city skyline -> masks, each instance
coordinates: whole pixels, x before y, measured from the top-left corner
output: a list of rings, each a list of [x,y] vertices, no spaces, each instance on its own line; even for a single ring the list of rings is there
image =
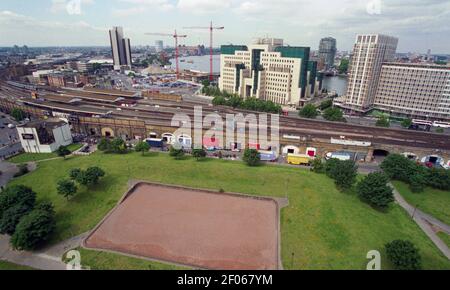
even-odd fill
[[[216,48],[221,44],[247,44],[255,37],[268,36],[286,39],[286,44],[308,46],[317,50],[321,38],[330,36],[338,40],[338,51],[350,51],[354,42],[356,34],[382,33],[395,36],[400,39],[398,51],[426,53],[429,48],[433,54],[450,53],[450,39],[442,38],[442,34],[450,32],[450,28],[446,22],[450,15],[450,2],[437,0],[413,1],[396,0],[390,1],[367,0],[327,2],[325,6],[322,0],[310,3],[304,1],[282,0],[274,4],[270,1],[236,0],[219,1],[215,0],[117,0],[113,1],[95,0],[64,0],[16,1],[7,0],[0,2],[0,46],[27,45],[31,47],[38,46],[108,46],[109,41],[107,31],[113,26],[122,26],[134,45],[149,45],[153,46],[158,37],[146,36],[145,32],[163,32],[172,33],[176,27],[180,32],[184,26],[205,25],[212,19],[215,24],[225,26],[225,30],[215,35]],[[186,32],[190,36],[180,44],[208,44],[209,38],[207,31],[191,31]],[[291,13],[295,9],[299,13]],[[174,44],[166,42],[169,46]]]

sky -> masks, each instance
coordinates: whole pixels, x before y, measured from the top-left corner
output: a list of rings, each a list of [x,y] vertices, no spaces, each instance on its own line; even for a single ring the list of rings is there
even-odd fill
[[[250,44],[254,38],[267,36],[284,39],[286,44],[294,46],[309,46],[313,49],[317,49],[321,38],[330,36],[336,38],[339,50],[351,50],[357,33],[381,33],[399,37],[398,52],[426,52],[429,48],[434,53],[450,53],[450,0],[246,0],[0,0],[0,46],[24,45],[33,46],[109,46],[108,30],[113,26],[123,26],[126,37],[130,38],[133,45],[154,45],[155,40],[162,39],[166,45],[173,45],[173,39],[164,37],[144,35],[148,33],[173,33],[175,29],[189,37],[181,42],[186,45],[201,44],[209,44],[209,30],[191,30],[182,28],[190,26],[208,26],[211,20],[217,26],[224,26],[225,30],[217,31],[214,36],[215,46],[226,44]]]

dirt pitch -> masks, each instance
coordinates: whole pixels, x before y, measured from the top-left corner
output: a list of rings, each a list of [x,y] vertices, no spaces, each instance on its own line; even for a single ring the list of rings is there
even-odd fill
[[[279,207],[274,199],[252,197],[234,194],[222,193],[145,183],[138,183],[129,191],[119,203],[91,233],[83,243],[86,248],[105,250],[161,261],[208,269],[279,269]]]

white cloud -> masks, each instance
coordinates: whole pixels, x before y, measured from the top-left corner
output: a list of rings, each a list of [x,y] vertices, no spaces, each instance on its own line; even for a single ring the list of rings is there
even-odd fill
[[[112,12],[113,16],[124,17],[142,14],[146,13],[150,11],[155,10],[166,12],[172,10],[175,6],[167,0],[119,0],[118,2],[127,4],[127,8],[114,8]]]
[[[179,0],[176,7],[183,12],[187,12],[197,14],[215,13],[222,12],[232,7],[232,2],[234,1],[228,0]]]
[[[86,5],[89,5],[94,4],[94,0],[52,0],[52,4],[49,10],[53,13],[59,13],[63,12],[67,13],[71,15],[78,15],[83,13],[83,10]]]

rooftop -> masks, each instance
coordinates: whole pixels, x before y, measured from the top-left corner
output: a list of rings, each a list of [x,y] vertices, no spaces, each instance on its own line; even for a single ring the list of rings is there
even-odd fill
[[[39,128],[43,127],[46,128],[50,128],[54,129],[58,128],[67,124],[66,122],[56,119],[50,119],[46,120],[38,120],[29,122],[23,125],[19,125],[18,127],[25,128]]]
[[[137,93],[136,92],[126,91],[117,90],[107,89],[102,89],[86,87],[84,89],[85,93],[86,92],[98,94],[115,96],[128,97],[136,97]]]

